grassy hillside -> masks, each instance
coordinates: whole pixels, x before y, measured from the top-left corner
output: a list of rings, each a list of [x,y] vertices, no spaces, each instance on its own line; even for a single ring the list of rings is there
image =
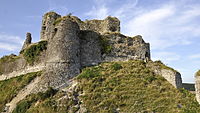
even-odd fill
[[[85,68],[80,75],[76,78],[78,82],[78,92],[84,94],[78,97],[81,103],[87,110],[87,112],[94,113],[113,113],[117,112],[130,113],[136,112],[149,113],[153,112],[160,113],[196,113],[200,112],[200,107],[195,99],[195,95],[190,93],[186,90],[182,89],[176,89],[162,77],[160,75],[156,75],[147,67],[145,62],[141,61],[129,61],[127,62],[121,62],[103,63],[97,66]],[[36,94],[36,98],[29,99],[35,95],[31,95],[19,103],[24,103],[26,104],[18,104],[18,107],[16,109],[21,109],[20,113],[24,112],[33,113],[41,113],[45,112],[52,113],[56,113],[75,112],[80,108],[74,107],[77,105],[76,101],[69,98],[63,101],[62,105],[59,100],[66,97],[67,93],[58,91],[60,92],[54,93],[46,98],[41,99],[42,95],[46,94]],[[15,109],[15,113],[19,113]],[[37,99],[33,101],[33,99]]]
[[[40,72],[32,72],[34,73],[29,73],[25,75],[23,75],[10,79],[2,81],[0,81],[0,111],[3,111],[3,109],[6,103],[10,102],[12,99],[13,98],[17,95],[18,92],[35,78],[35,77],[40,75],[42,73]]]

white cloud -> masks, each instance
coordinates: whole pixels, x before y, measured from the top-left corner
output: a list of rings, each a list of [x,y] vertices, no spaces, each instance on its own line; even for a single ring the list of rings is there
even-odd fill
[[[106,5],[101,5],[103,6],[97,6],[99,7],[93,6],[92,10],[84,14],[87,16],[89,16],[93,18],[103,19],[108,16],[108,9],[104,6]]]
[[[123,5],[116,7],[111,6],[110,1],[100,0],[101,1],[94,0],[95,4],[90,11],[86,13],[86,16],[90,16],[88,17],[102,19],[109,15],[117,16],[121,21],[121,30],[124,34],[133,36],[134,35],[138,35],[138,34],[142,35],[145,40],[151,44],[151,49],[156,50],[165,49],[169,47],[171,47],[175,45],[188,45],[193,43],[191,39],[196,37],[200,37],[200,31],[199,22],[197,22],[200,18],[200,6],[198,5],[194,5],[188,4],[184,0],[177,2],[173,2],[171,1],[167,3],[164,4],[166,5],[158,4],[161,6],[157,7],[153,7],[150,9],[145,7],[137,6],[139,1],[137,0],[129,1],[131,0],[125,0]]]
[[[67,15],[69,13],[74,13],[72,12],[67,12],[69,11],[67,7],[61,4],[57,4],[54,0],[48,0],[48,4],[49,6],[48,11],[55,11],[62,15]]]
[[[12,51],[16,51],[20,49],[22,45],[23,41],[19,36],[8,35],[4,33],[0,33],[0,49],[3,50]]]
[[[200,59],[200,54],[192,54],[194,55],[190,55],[189,58],[192,59]]]
[[[176,4],[169,4],[162,6],[159,8],[148,10],[143,9],[143,11],[139,14],[135,16],[131,19],[123,26],[122,27],[124,28],[125,34],[131,35],[135,35],[140,34],[144,37],[145,40],[151,43],[152,50],[153,49],[163,49],[174,46],[175,45],[187,45],[192,43],[190,39],[195,37],[200,36],[200,33],[199,26],[197,26],[197,23],[194,23],[194,19],[198,19],[200,14],[199,12],[200,8],[200,7],[185,8],[181,9],[179,8],[181,7]]]
[[[177,61],[181,59],[180,55],[176,54],[178,53],[168,52],[154,52],[152,55],[153,58],[151,59],[156,60],[161,60],[167,63],[171,63],[173,61]]]

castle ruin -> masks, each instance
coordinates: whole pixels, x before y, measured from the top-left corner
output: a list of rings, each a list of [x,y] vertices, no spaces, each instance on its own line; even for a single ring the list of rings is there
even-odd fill
[[[141,60],[148,61],[151,59],[150,54],[150,45],[144,41],[140,35],[132,37],[126,36],[120,33],[120,21],[115,17],[108,17],[103,20],[90,20],[82,21],[77,17],[69,15],[67,16],[62,16],[54,12],[47,12],[43,17],[42,23],[41,32],[40,42],[35,43],[31,43],[32,38],[30,33],[27,33],[25,41],[19,56],[17,56],[17,59],[11,63],[3,63],[4,67],[0,67],[0,72],[3,73],[0,77],[0,80],[4,80],[30,72],[44,70],[43,73],[42,78],[33,92],[44,91],[49,87],[58,88],[64,87],[68,85],[68,81],[79,74],[84,67],[96,65],[103,62],[121,61],[134,60]],[[154,68],[155,73],[162,75],[166,79],[175,87],[180,89],[182,86],[182,80],[180,74],[168,69]],[[37,53],[37,56],[29,58],[29,53],[25,52],[35,45],[35,49],[38,49],[37,45],[42,45],[42,51]],[[9,70],[6,68],[9,67]]]

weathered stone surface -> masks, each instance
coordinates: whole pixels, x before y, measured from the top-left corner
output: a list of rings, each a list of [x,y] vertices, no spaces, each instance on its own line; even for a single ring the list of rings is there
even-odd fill
[[[83,30],[81,30],[79,34],[80,40],[80,56],[81,66],[83,67],[88,66],[95,65],[101,62],[102,62],[101,51],[100,38],[100,34],[97,33],[93,31]]]
[[[148,65],[147,66],[151,68],[154,72],[155,73],[158,75],[159,75],[163,76],[166,80],[176,88],[183,88],[182,83],[182,81],[181,74],[178,72],[169,67],[168,67],[163,64],[159,64],[155,62],[148,62]]]
[[[120,23],[119,19],[118,19],[115,17],[108,16],[106,19],[102,20],[90,20],[82,21],[78,18],[74,16],[71,17],[78,23],[81,30],[89,30],[102,34],[109,32],[120,32]]]
[[[176,88],[182,88],[182,81],[181,74],[177,72],[175,72],[171,70],[165,69],[163,69],[159,72],[157,73],[160,75],[161,75],[169,82]]]
[[[54,12],[50,12],[48,13],[47,13],[43,16],[42,23],[41,31],[40,36],[41,34],[40,40],[47,40],[52,37],[53,37],[52,34],[53,31],[54,33],[54,24],[56,20],[56,19],[61,17],[62,16]]]
[[[26,67],[26,62],[24,58],[19,58],[21,57],[17,58],[19,57],[14,58],[14,56],[12,59],[8,59],[4,61],[1,61],[0,64],[0,72],[3,74],[8,74],[13,72],[16,71],[23,69]],[[13,56],[8,56],[11,57]]]
[[[19,76],[25,74],[32,72],[35,72],[44,70],[45,66],[45,64],[37,64],[39,65],[31,66],[27,66],[23,68],[19,69],[21,70],[16,70],[10,73],[6,74],[4,74],[0,75],[0,81],[8,79]]]
[[[90,20],[82,21],[77,17],[71,15],[62,17],[58,14],[54,12],[50,12],[43,15],[41,34],[41,40],[47,40],[48,44],[47,46],[47,50],[42,52],[39,56],[39,59],[32,65],[44,64],[45,68],[45,72],[42,76],[43,78],[36,89],[44,89],[48,87],[52,87],[57,88],[62,87],[65,83],[66,85],[68,80],[79,74],[80,70],[84,67],[94,65],[103,62],[120,61],[124,61],[134,59],[146,60],[146,58],[150,59],[150,48],[148,43],[144,42],[141,36],[131,37],[125,36],[119,33],[120,31],[120,21],[116,18],[110,16],[103,20]],[[7,66],[14,65],[18,68],[9,68],[10,72],[3,71],[3,74],[9,75],[9,73],[13,73],[18,72],[18,70],[24,69],[29,66],[26,61],[25,62],[22,54],[19,61],[17,60],[13,63],[4,64]],[[25,46],[22,48],[27,48],[29,43],[29,46],[36,44],[36,43],[31,44],[31,34],[27,32],[27,38],[25,42]]]
[[[43,78],[40,84],[39,83],[39,87],[43,87],[43,89],[45,89],[49,87],[58,88],[65,84],[67,84],[67,80],[79,74],[80,70],[80,44],[78,35],[79,29],[79,28],[78,24],[74,22],[69,18],[65,18],[54,28],[54,30],[56,29],[54,37],[53,37],[48,40],[49,42],[47,48],[46,66],[46,70],[44,74],[43,73]]]
[[[200,74],[199,76],[200,72],[199,70],[197,73],[196,71],[195,78],[195,89],[196,95],[196,99],[200,105]]]
[[[150,59],[150,48],[148,43],[145,43],[141,36],[129,37],[123,35],[119,33],[110,33],[103,35],[103,38],[108,41],[109,45],[111,45],[111,49],[110,52],[103,54],[103,60],[108,62],[113,61],[124,61],[132,59],[136,60],[137,59],[145,60],[146,58]]]

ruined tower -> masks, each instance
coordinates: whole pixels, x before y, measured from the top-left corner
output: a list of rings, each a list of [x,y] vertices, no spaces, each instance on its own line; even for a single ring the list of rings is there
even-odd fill
[[[46,69],[44,75],[45,79],[42,81],[42,85],[46,87],[50,87],[57,88],[67,85],[67,81],[80,73],[80,44],[78,35],[79,29],[79,28],[78,24],[70,19],[71,18],[65,17],[67,18],[62,18],[62,20],[53,27],[52,26],[53,33],[53,37],[48,39],[48,43],[46,57]],[[43,34],[47,34],[49,33],[45,33]]]
[[[40,36],[40,40],[46,40],[52,37],[51,35],[53,31],[54,33],[54,23],[56,19],[61,17],[62,16],[54,12],[49,12],[47,13],[43,16],[42,23],[41,31]]]
[[[27,47],[29,46],[27,45],[30,45],[32,40],[31,33],[28,32],[26,35],[26,39],[25,40],[21,50],[23,50]]]

